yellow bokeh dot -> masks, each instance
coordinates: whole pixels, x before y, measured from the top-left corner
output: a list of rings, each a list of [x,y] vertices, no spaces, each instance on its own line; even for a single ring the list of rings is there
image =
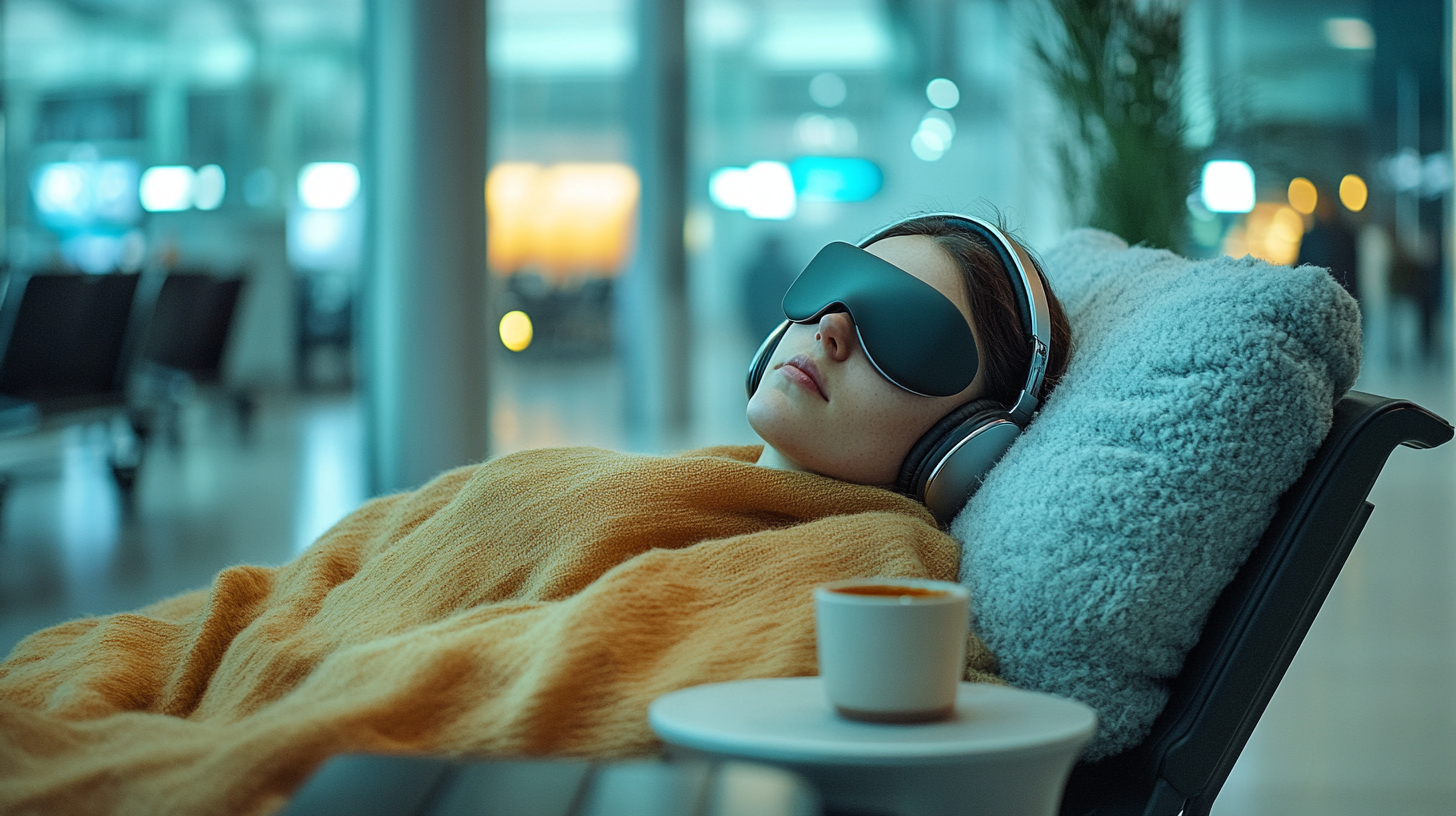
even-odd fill
[[[499,322],[499,335],[504,346],[512,351],[518,352],[523,350],[529,346],[533,337],[533,327],[529,316],[522,311],[517,310],[506,313]]]
[[[1355,212],[1362,210],[1368,200],[1368,189],[1366,183],[1358,175],[1349,174],[1344,176],[1340,184],[1339,191],[1340,200],[1348,210]]]
[[[1314,184],[1306,178],[1296,177],[1290,183],[1288,189],[1288,199],[1290,206],[1299,213],[1308,215],[1314,212],[1318,198],[1318,193]]]

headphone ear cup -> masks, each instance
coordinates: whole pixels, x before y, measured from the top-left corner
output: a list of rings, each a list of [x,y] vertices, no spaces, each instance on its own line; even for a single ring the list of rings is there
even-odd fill
[[[752,359],[747,370],[746,387],[749,398],[753,396],[763,376],[778,345],[791,323],[785,320],[765,339]]]
[[[903,464],[895,485],[896,491],[926,503],[928,481],[949,455],[957,451],[961,444],[990,426],[1009,424],[1019,434],[1019,427],[1015,426],[1003,405],[993,399],[983,399],[970,402],[954,410],[929,429],[912,447]],[[994,462],[1009,444],[1004,432],[993,434],[996,440],[987,439],[987,444],[999,446],[999,450],[988,452]],[[976,485],[968,485],[964,497],[968,498]],[[938,517],[942,514],[932,506]]]

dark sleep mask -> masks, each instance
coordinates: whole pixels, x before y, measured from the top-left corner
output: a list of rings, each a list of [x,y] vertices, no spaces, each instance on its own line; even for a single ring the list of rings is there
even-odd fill
[[[897,386],[921,396],[952,396],[962,391],[973,381],[978,369],[978,356],[973,334],[964,314],[942,292],[898,267],[866,251],[846,243],[834,242],[823,247],[793,283],[782,301],[787,319],[800,324],[816,322],[827,312],[843,310],[851,315],[867,357],[880,373]]]

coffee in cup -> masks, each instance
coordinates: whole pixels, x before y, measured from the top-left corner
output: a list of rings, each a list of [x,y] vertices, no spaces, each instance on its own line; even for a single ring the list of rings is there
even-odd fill
[[[957,690],[964,666],[970,592],[957,583],[905,578],[863,578],[833,582],[814,589],[820,677],[830,703],[841,716],[856,720],[886,723],[918,723],[948,718],[953,712]]]

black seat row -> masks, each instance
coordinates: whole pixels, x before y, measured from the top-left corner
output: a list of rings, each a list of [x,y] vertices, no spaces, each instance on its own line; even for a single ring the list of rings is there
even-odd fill
[[[164,382],[211,383],[220,380],[223,356],[243,281],[241,277],[219,277],[203,272],[173,272],[161,279],[133,274],[40,273],[5,277],[3,303],[0,307],[0,437],[22,435],[44,427],[123,416],[131,426],[132,441],[109,454],[112,473],[124,495],[130,494],[156,414],[171,413],[175,432],[175,406],[168,402],[176,388],[162,389],[167,395],[159,405],[141,405],[131,391],[135,371]],[[0,503],[10,482],[9,474],[0,472]]]
[[[13,405],[30,402],[41,417],[125,403],[127,379],[135,364],[144,363],[187,374],[198,381],[217,381],[243,278],[220,278],[203,272],[168,273],[152,297],[140,297],[144,278],[135,274],[90,275],[63,273],[35,274],[10,281],[0,313],[0,392]]]

